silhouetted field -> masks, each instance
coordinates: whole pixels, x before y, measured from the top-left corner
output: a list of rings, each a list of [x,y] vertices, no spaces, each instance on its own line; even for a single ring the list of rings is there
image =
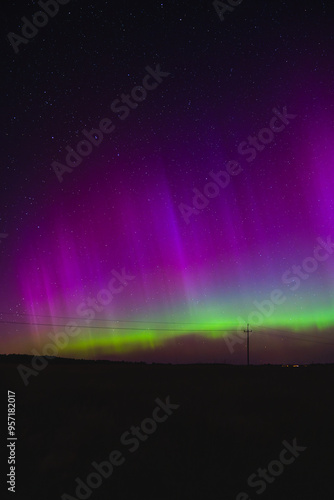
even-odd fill
[[[166,365],[79,361],[60,359],[49,360],[49,365],[25,386],[16,368],[19,363],[30,367],[31,357],[1,356],[2,402],[6,403],[8,389],[16,392],[17,447],[16,496],[8,492],[4,484],[8,466],[4,463],[2,469],[1,493],[19,499],[60,499],[64,492],[76,499],[76,478],[86,479],[95,470],[91,463],[106,461],[113,450],[119,450],[124,460],[101,485],[84,498],[128,500],[143,498],[155,500],[196,499],[237,499],[255,498],[287,500],[323,500],[332,497],[333,439],[333,391],[334,365],[285,368],[278,366]],[[137,440],[139,445],[136,451],[130,451],[130,446],[120,442],[121,436],[133,426],[139,426],[144,419],[151,418],[158,398],[164,402],[169,395],[171,404],[181,405],[143,441]],[[247,479],[260,468],[266,469],[269,463],[278,459],[286,441],[291,444],[295,438],[298,446],[307,447],[268,485],[263,493],[257,493],[261,488],[247,485]],[[4,409],[1,433],[6,432],[6,414]],[[165,413],[161,410],[159,418]]]

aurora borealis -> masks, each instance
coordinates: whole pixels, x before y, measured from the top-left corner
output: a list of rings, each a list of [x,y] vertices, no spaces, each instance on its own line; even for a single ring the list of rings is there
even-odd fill
[[[334,294],[334,180],[333,29],[326,1],[301,6],[260,0],[255,7],[245,1],[221,22],[210,1],[195,7],[189,2],[148,2],[143,6],[110,6],[108,2],[69,2],[34,40],[15,54],[8,43],[3,64],[7,65],[6,77],[1,84],[6,98],[4,159],[0,211],[0,243],[1,290],[0,297],[1,344],[3,353],[32,353],[32,349],[42,352],[44,346],[71,321],[80,329],[59,352],[60,356],[172,362],[245,362],[245,344],[237,344],[233,354],[224,340],[249,324],[252,328],[252,362],[333,362]],[[59,182],[51,162],[65,163],[66,153],[83,139],[81,130],[92,131],[108,116],[116,128]],[[125,98],[130,113],[118,115],[110,106],[142,85],[148,68],[160,68],[169,75],[143,98]],[[5,25],[12,32],[22,16],[36,11],[29,3],[14,2]],[[269,300],[274,290],[281,292],[280,301],[257,322],[258,305]],[[229,182],[211,191],[204,186],[222,178],[230,161]],[[194,209],[187,222],[179,206],[183,204]],[[278,118],[285,110],[292,116],[287,124]]]

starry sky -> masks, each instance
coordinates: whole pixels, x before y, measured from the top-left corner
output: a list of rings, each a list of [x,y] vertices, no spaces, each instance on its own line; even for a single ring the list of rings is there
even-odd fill
[[[0,197],[0,291],[1,353],[40,353],[61,331],[67,343],[56,351],[59,356],[157,362],[246,362],[246,345],[241,333],[250,322],[252,363],[334,362],[334,202],[333,12],[329,1],[295,2],[257,0],[256,5],[245,0],[233,8],[214,7],[213,2],[118,2],[69,0],[50,16],[33,16],[41,9],[36,2],[11,2],[2,20],[2,107],[3,133]]]

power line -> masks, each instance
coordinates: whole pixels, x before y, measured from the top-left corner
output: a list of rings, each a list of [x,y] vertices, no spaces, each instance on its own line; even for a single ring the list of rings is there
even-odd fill
[[[125,330],[129,331],[133,330],[140,331],[159,331],[180,332],[189,333],[192,329],[165,328],[155,327],[141,328],[129,326],[130,327],[110,326],[80,325],[77,325],[78,328],[88,329],[97,330],[95,329],[104,330]],[[324,342],[312,338],[307,334],[300,333],[299,335],[305,335],[307,338],[296,337],[294,333],[291,338],[278,332],[284,331],[285,334],[287,330],[282,330],[260,326],[260,328],[269,329],[279,333],[253,331],[260,335],[265,335],[274,336],[290,340],[315,343],[334,346],[334,343]],[[25,326],[61,327],[61,328],[69,326],[66,324],[58,324],[48,323],[30,322],[8,321],[0,320],[0,324],[9,324]],[[221,328],[201,329],[194,328],[192,333],[223,332],[239,332],[241,329],[225,329]],[[124,320],[100,320],[105,322],[110,321],[128,323],[126,322],[137,323],[146,323],[146,321]],[[171,324],[175,324],[196,325],[196,323],[158,322],[154,322],[152,323]],[[77,319],[79,318],[69,317],[43,316],[39,315],[38,317],[58,318],[69,319]],[[22,316],[30,316],[25,314]],[[8,314],[6,313],[0,313],[1,314]]]
[[[148,323],[155,324],[153,323],[160,324],[176,324],[181,325],[179,324],[192,325],[198,325],[198,323],[192,322],[185,322],[179,321],[181,322],[162,321],[142,320],[126,320],[114,319],[108,318],[110,319],[93,318],[95,319],[91,321],[108,322],[133,323]],[[34,317],[40,318],[59,319],[85,320],[85,319],[89,320],[89,318],[80,317],[82,318],[74,317],[62,316],[40,315],[29,314],[19,313],[6,313],[0,312],[0,316],[7,315],[13,316]]]
[[[267,332],[262,332],[256,331],[254,332],[260,335],[265,335],[276,336],[282,338],[286,338],[287,340],[298,341],[315,343],[334,346],[334,343],[330,343],[317,341],[312,339],[304,339],[297,337],[290,337],[284,336],[280,334],[271,333]]]
[[[113,330],[127,330],[150,331],[178,331],[187,333],[189,330],[184,329],[168,328],[140,328],[129,326],[131,327],[117,327],[111,326],[109,327],[105,326],[83,325],[76,325],[80,328],[94,329]],[[61,327],[66,327],[69,325],[63,324],[41,323],[32,322],[34,323],[7,321],[0,320],[0,324],[10,324],[30,326],[34,325],[35,326]],[[226,330],[219,328],[215,329],[204,329],[202,330],[194,329],[194,332],[212,332],[217,331],[215,332],[225,331],[234,332],[238,331],[237,329],[233,330]]]
[[[295,333],[293,332],[289,332],[289,330],[284,330],[276,328],[259,326],[258,328],[270,329],[271,330],[278,332],[283,332],[284,334],[289,333],[291,333],[291,335],[295,335]],[[304,335],[309,338],[319,340],[319,337],[314,335],[309,335],[311,334],[299,332],[298,335]],[[322,340],[321,338],[320,340]]]

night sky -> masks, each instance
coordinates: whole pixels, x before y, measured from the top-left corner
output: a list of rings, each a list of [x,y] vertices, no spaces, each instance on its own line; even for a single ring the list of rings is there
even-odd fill
[[[1,353],[43,353],[53,334],[63,337],[64,346],[57,348],[56,355],[82,358],[170,362],[246,362],[246,345],[239,332],[251,324],[251,363],[334,362],[334,183],[333,14],[330,1],[238,1],[220,16],[211,2],[124,2],[63,0],[58,12],[33,18],[42,28],[29,24],[40,7],[37,2],[10,2],[2,19],[2,110],[3,130],[0,196],[0,291]]]

